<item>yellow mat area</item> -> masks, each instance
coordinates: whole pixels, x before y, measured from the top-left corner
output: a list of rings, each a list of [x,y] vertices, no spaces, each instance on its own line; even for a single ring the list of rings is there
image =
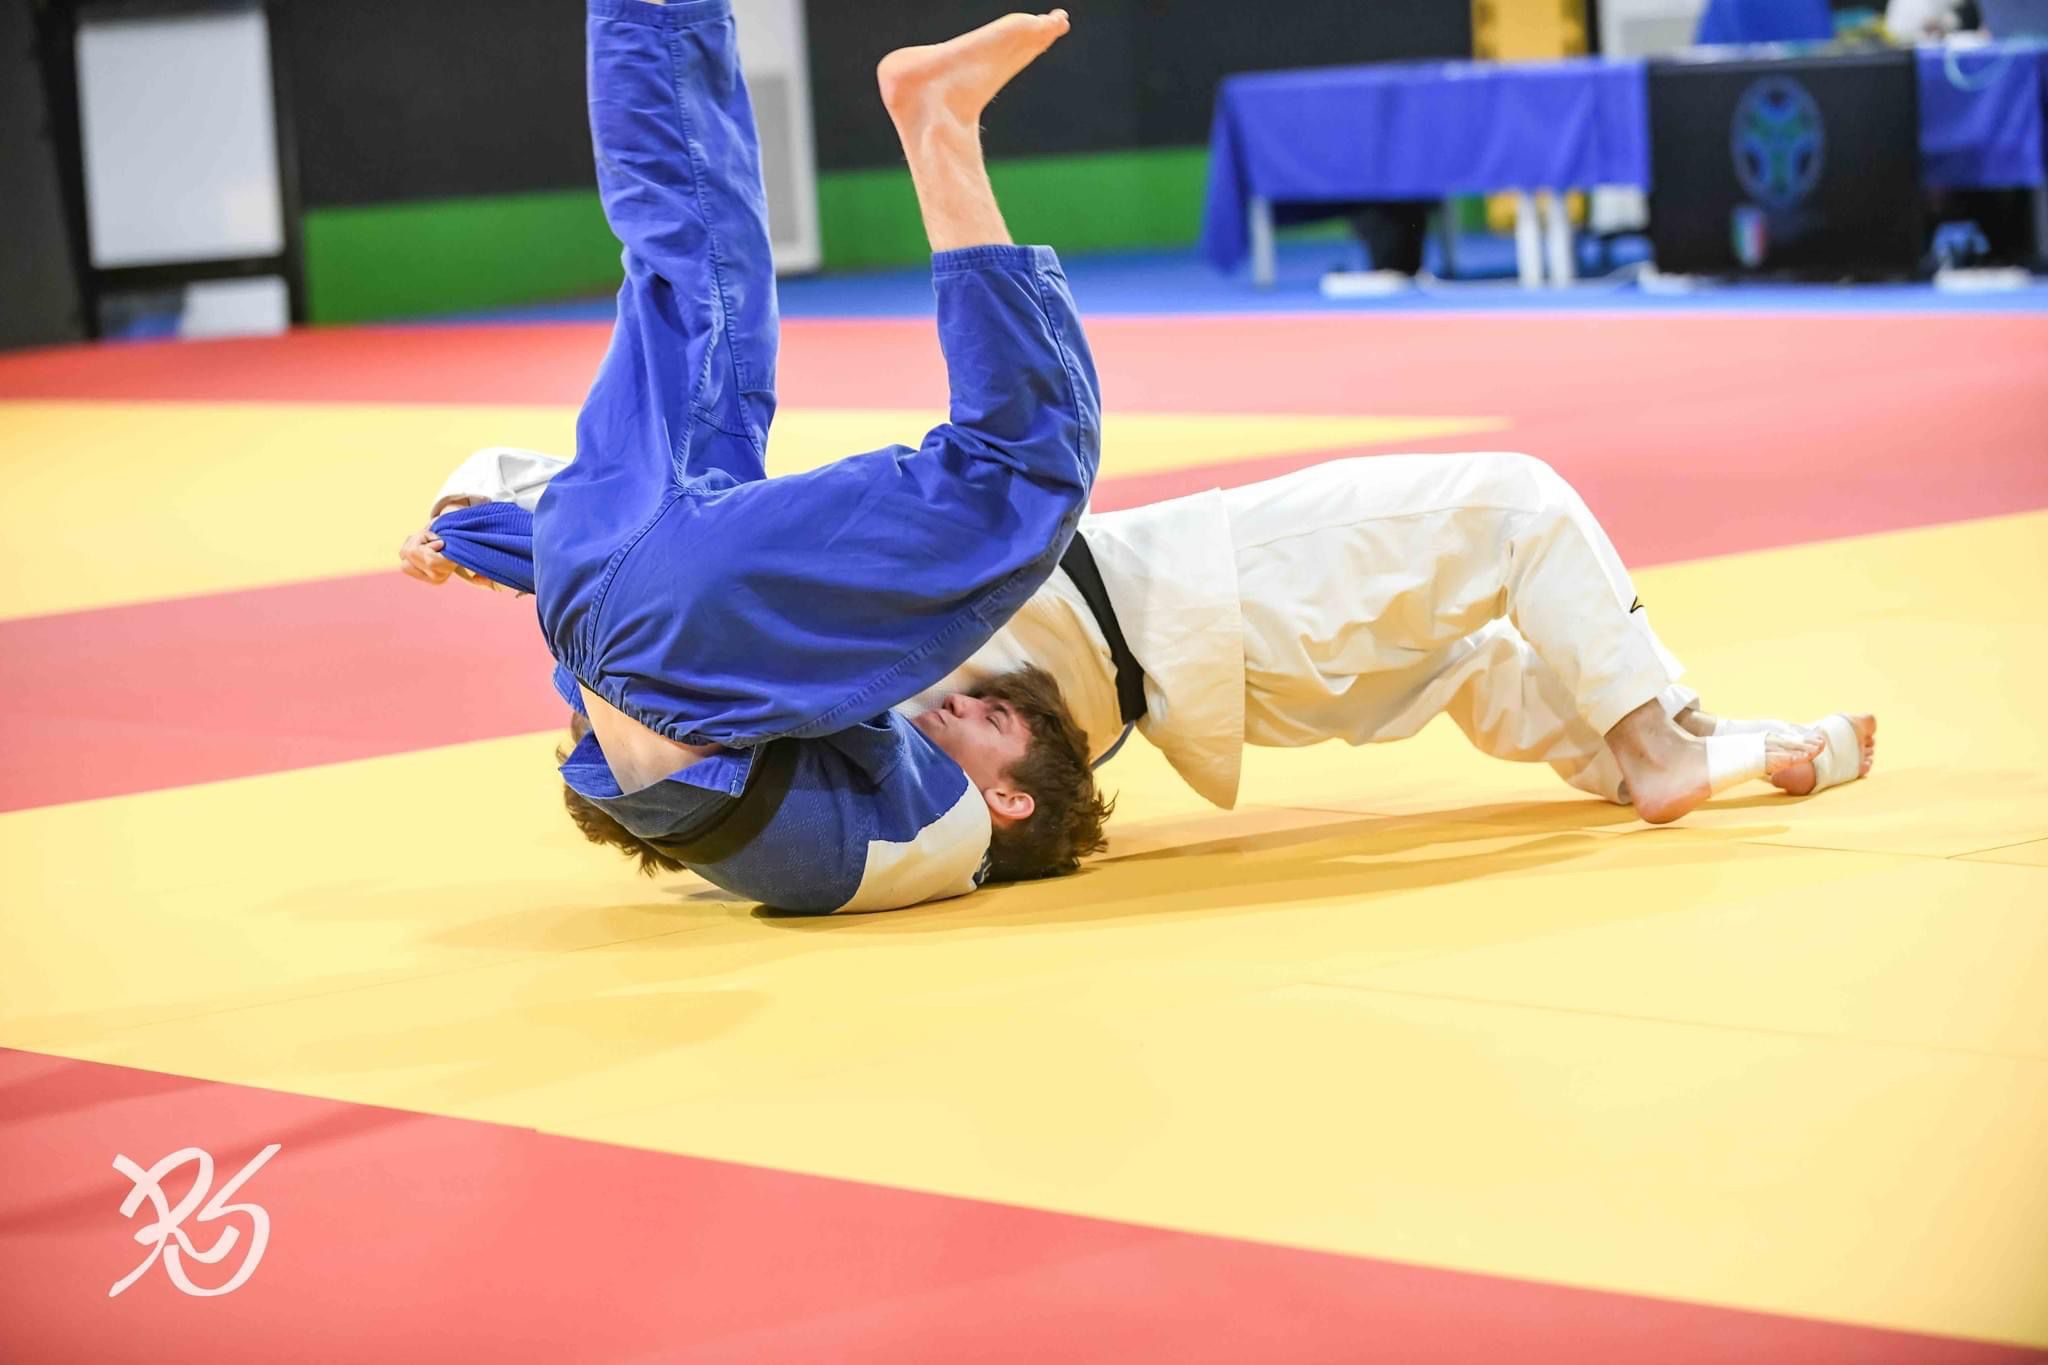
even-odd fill
[[[0,401],[0,450],[65,451],[64,459],[7,460],[7,497],[0,500],[0,619],[93,608],[144,599],[211,593],[389,569],[401,539],[422,522],[444,477],[475,448],[504,445],[566,455],[574,451],[574,408],[536,406]],[[1104,420],[1105,469],[1122,478],[1199,465],[1328,450],[1359,450],[1504,429],[1505,421],[1476,417],[1117,414]],[[771,473],[812,469],[852,452],[918,441],[944,414],[914,409],[792,409],[777,417],[769,459]]]
[[[1139,743],[1109,771],[1126,801],[1112,856],[1073,878],[890,915],[823,921],[767,919],[690,879],[643,882],[569,830],[547,772],[554,736],[535,736],[0,817],[9,906],[0,920],[0,1045],[747,1162],[1349,1253],[1886,1326],[2048,1345],[2048,733],[2037,714],[2048,656],[2048,513],[1673,566],[1640,574],[1637,587],[1715,709],[1805,717],[1862,708],[1881,717],[1875,777],[1804,802],[1747,789],[1669,829],[1651,830],[1533,770],[1483,760],[1442,726],[1403,746],[1252,753],[1243,811],[1209,812]]]

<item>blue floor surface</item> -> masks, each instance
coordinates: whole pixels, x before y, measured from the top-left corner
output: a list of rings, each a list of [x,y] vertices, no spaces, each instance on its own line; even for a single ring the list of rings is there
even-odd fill
[[[1395,295],[1343,300],[1324,299],[1317,287],[1324,272],[1362,266],[1358,250],[1343,240],[1283,242],[1275,286],[1260,290],[1242,273],[1229,277],[1213,270],[1191,250],[1081,255],[1066,259],[1067,272],[1084,313],[1094,316],[1324,312],[1653,310],[1805,312],[2048,312],[2048,277],[2012,291],[1962,294],[1923,284],[1700,284],[1688,289],[1638,284],[1630,267],[1610,278],[1585,280],[1569,290],[1524,290],[1508,277],[1428,283]],[[790,318],[929,316],[933,308],[929,275],[920,268],[867,273],[786,278],[780,288],[783,315]],[[613,302],[609,296],[440,317],[432,322],[610,320]],[[1496,275],[1512,270],[1512,245],[1494,238],[1461,247],[1460,266]],[[1585,247],[1581,266],[1590,271],[1603,267]]]

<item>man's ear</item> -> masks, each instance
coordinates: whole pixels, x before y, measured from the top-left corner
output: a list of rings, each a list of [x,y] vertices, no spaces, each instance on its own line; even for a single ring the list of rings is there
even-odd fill
[[[982,793],[993,817],[999,822],[1013,824],[1027,819],[1035,812],[1035,801],[1031,794],[1005,785],[998,785],[984,789]]]

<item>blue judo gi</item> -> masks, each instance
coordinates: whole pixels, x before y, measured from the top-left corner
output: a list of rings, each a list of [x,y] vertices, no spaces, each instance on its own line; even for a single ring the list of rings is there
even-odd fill
[[[850,457],[806,474],[767,479],[763,455],[774,410],[778,316],[754,122],[737,55],[729,0],[589,0],[589,108],[599,186],[607,218],[626,249],[615,333],[578,419],[576,459],[549,487],[531,517],[504,503],[452,511],[433,524],[452,560],[534,595],[563,696],[578,705],[578,682],[639,722],[677,741],[727,748],[642,791],[621,793],[593,735],[561,767],[569,785],[718,886],[789,911],[881,908],[971,889],[986,874],[987,807],[960,767],[889,708],[936,683],[976,651],[1052,573],[1086,503],[1098,464],[1100,404],[1094,367],[1066,281],[1050,248],[987,245],[934,256],[939,333],[951,385],[950,417],[914,450],[899,446]]]

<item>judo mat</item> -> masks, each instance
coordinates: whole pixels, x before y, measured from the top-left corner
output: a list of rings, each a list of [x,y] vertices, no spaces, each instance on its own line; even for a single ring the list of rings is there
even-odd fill
[[[0,1307],[0,1360],[1001,1361],[2012,1361],[2048,1359],[2048,648],[2048,316],[1566,313],[1097,318],[1107,418],[1100,510],[1364,453],[1516,448],[1550,460],[1603,518],[1709,708],[1736,715],[1878,714],[1874,776],[1804,801],[1753,785],[1661,830],[1567,789],[1546,770],[1485,760],[1441,723],[1405,745],[1250,752],[1240,810],[1207,809],[1137,740],[1104,773],[1121,802],[1109,853],[1075,877],[882,916],[772,918],[689,877],[644,880],[569,827],[550,768],[563,721],[528,602],[402,579],[393,552],[458,459],[488,443],[563,451],[606,330],[590,323],[323,330],[272,340],[85,348],[0,357]],[[944,378],[928,323],[867,318],[788,324],[774,470],[919,435],[944,408]],[[196,1297],[147,1258],[140,1169],[196,1148],[210,1157],[161,1174],[164,1200],[200,1190],[180,1273],[203,1290],[261,1256],[232,1293]]]

